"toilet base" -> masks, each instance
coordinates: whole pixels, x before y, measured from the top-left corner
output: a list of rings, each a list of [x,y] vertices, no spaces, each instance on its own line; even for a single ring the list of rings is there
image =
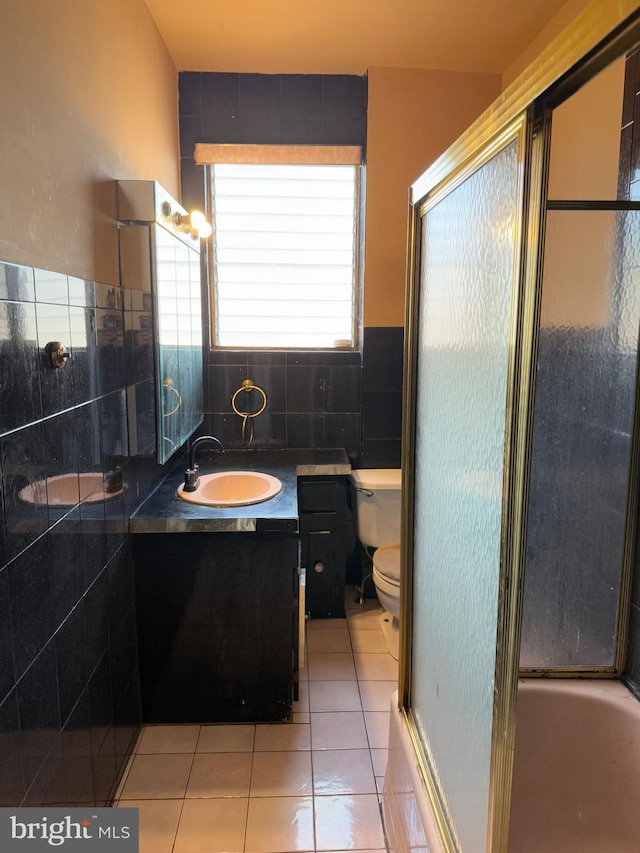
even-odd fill
[[[397,662],[399,659],[399,622],[389,611],[383,611],[379,618],[379,624],[385,643],[387,650]]]

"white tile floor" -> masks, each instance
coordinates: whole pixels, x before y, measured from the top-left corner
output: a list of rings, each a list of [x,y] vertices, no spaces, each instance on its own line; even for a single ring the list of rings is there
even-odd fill
[[[355,603],[355,590],[347,592],[347,619],[312,620],[307,629],[308,665],[301,680],[299,701],[294,705],[294,724],[146,726],[121,784],[117,806],[140,808],[140,853],[283,853],[357,850],[383,853],[385,846],[378,799],[386,763],[390,697],[397,682],[397,662],[387,653],[378,624],[381,611],[376,602],[368,602],[365,610]]]

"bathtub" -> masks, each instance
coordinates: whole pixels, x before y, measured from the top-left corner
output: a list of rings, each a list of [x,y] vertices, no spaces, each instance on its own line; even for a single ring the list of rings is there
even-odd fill
[[[628,853],[640,849],[640,704],[621,682],[608,680],[529,679],[520,681],[516,719],[516,733],[509,844],[509,853]]]
[[[403,714],[398,709],[398,694],[396,690],[391,699],[391,706],[388,756],[383,788],[382,807],[385,829],[390,853],[446,853],[440,841],[435,819],[414,754],[412,743]]]
[[[528,679],[519,681],[509,843],[508,853],[629,853],[640,850],[640,704],[621,682],[608,680]],[[383,791],[383,811],[391,853],[442,853],[443,849],[402,715],[392,706],[388,762]]]

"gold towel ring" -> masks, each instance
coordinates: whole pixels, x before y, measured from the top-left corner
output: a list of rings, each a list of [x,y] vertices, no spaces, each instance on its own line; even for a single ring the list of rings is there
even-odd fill
[[[178,390],[174,387],[171,379],[166,379],[163,383],[163,389],[170,391],[177,395],[178,401],[174,408],[170,412],[163,413],[163,417],[166,418],[176,413],[182,404],[182,399],[180,394]]]
[[[250,379],[245,379],[241,387],[232,395],[231,403],[233,410],[238,416],[245,419],[250,418],[254,418],[261,414],[265,410],[267,403],[266,393],[259,387],[254,385]],[[240,412],[237,407],[235,401],[239,394],[244,391],[248,393],[252,391],[258,391],[262,396],[263,402],[261,408],[257,411],[252,413],[244,412]]]

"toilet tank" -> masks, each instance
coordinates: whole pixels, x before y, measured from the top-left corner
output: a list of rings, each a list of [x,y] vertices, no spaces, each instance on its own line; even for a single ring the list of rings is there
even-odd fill
[[[352,504],[355,508],[356,532],[362,544],[372,547],[399,544],[401,536],[401,469],[356,469],[351,471],[349,477],[355,500]]]

